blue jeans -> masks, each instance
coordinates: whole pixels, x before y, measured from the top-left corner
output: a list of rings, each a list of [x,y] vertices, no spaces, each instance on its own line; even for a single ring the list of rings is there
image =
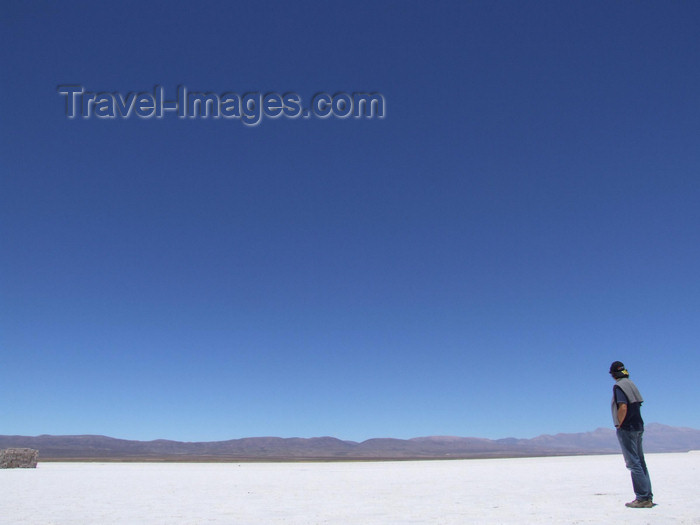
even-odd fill
[[[621,447],[626,466],[630,471],[634,490],[637,500],[652,500],[653,496],[651,487],[651,483],[644,456],[642,445],[642,439],[643,431],[638,431],[626,430],[617,428],[617,437]]]

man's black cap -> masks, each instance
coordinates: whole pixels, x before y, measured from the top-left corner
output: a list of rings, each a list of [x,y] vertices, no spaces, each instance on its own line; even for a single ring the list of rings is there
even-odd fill
[[[617,373],[622,371],[626,369],[623,363],[619,361],[616,361],[611,364],[609,372],[611,374]]]

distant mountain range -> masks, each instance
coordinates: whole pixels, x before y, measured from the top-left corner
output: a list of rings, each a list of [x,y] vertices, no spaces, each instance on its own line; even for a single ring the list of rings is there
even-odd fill
[[[510,438],[494,440],[480,438],[439,436],[414,438],[408,440],[385,438],[371,439],[361,442],[345,441],[331,437],[304,438],[257,437],[211,442],[182,442],[165,440],[145,441],[132,441],[92,435],[70,436],[0,436],[0,448],[25,447],[39,450],[39,460],[128,461],[289,461],[312,460],[379,460],[511,457],[618,453],[619,449],[614,430],[601,428],[591,432],[539,436],[531,439]],[[700,430],[655,424],[648,424],[644,437],[645,452],[683,452],[700,449]]]

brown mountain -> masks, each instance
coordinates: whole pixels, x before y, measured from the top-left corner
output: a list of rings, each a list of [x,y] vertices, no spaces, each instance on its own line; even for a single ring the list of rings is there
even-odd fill
[[[25,447],[39,450],[40,460],[209,461],[259,461],[406,459],[427,459],[528,456],[615,453],[619,450],[613,429],[598,429],[591,432],[539,436],[531,439],[518,439],[512,438],[493,440],[480,438],[437,436],[408,439],[371,439],[362,442],[344,441],[332,437],[302,438],[259,437],[212,442],[182,442],[165,440],[137,441],[90,435],[76,436],[0,436],[0,448]],[[648,424],[645,434],[645,451],[650,452],[682,452],[700,449],[700,430]]]

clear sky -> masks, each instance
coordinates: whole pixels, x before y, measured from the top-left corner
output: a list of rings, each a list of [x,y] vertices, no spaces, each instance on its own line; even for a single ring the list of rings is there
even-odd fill
[[[0,361],[0,434],[101,434],[132,439],[218,440],[251,436],[368,438],[454,435],[496,438],[591,430],[610,425],[611,361],[624,360],[645,397],[645,421],[700,428],[700,411],[687,409],[700,393],[695,376],[700,365],[700,3],[673,2],[419,2],[374,0],[370,2],[2,2],[0,14]],[[151,93],[157,84],[174,100],[179,86],[212,93],[297,93],[307,107],[316,93],[381,93],[385,100],[385,118],[265,118],[255,127],[236,119],[190,118],[68,118],[60,85],[80,85],[88,92]]]

